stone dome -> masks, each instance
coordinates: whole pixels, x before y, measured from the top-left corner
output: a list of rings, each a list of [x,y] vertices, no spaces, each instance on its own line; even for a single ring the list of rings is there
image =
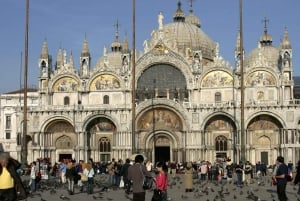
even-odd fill
[[[271,45],[263,46],[260,44],[259,43],[258,47],[251,51],[245,60],[245,67],[249,68],[260,67],[278,67],[278,63],[280,55],[279,49]]]
[[[191,55],[192,51],[200,51],[201,49],[203,59],[208,61],[212,61],[214,59],[215,55],[216,44],[210,37],[206,35],[200,27],[200,20],[191,13],[187,18],[181,9],[181,5],[179,1],[178,8],[175,13],[173,17],[173,22],[164,25],[157,30],[152,33],[152,37],[150,43],[153,47],[160,39],[166,44],[173,50],[183,55],[187,56]]]
[[[185,21],[186,22],[194,25],[200,28],[201,26],[201,22],[199,18],[192,13],[189,14],[191,15],[186,16]]]
[[[178,51],[184,54],[185,54],[188,48],[192,51],[201,50],[202,52],[202,57],[205,59],[213,60],[213,59],[215,55],[215,49],[216,45],[214,41],[201,30],[201,29],[194,25],[190,23],[182,22],[172,22],[174,23],[166,24],[164,27],[164,32],[165,34],[163,40],[169,43],[175,42],[175,45]]]

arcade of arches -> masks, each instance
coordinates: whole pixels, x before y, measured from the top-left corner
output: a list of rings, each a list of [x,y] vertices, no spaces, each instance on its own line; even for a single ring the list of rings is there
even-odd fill
[[[240,140],[238,136],[238,128],[231,118],[223,114],[219,114],[209,118],[206,122],[203,131],[199,133],[191,133],[187,131],[187,121],[179,114],[169,108],[160,106],[146,110],[140,115],[137,121],[137,146],[138,150],[146,155],[150,160],[157,161],[161,160],[168,161],[184,161],[195,160],[203,158],[214,162],[215,158],[232,157],[238,160],[240,152]],[[42,144],[45,149],[32,149],[33,157],[37,156],[42,152],[49,157],[53,157],[57,159],[70,158],[87,158],[91,157],[98,161],[109,161],[116,156],[121,158],[128,156],[130,152],[128,147],[128,152],[120,151],[116,151],[116,144],[121,140],[115,125],[110,119],[103,117],[96,117],[87,123],[85,132],[79,133],[75,133],[71,124],[65,120],[56,120],[50,123],[46,126],[43,139],[39,135],[35,135],[33,142]],[[282,126],[280,122],[275,118],[269,115],[258,115],[249,122],[246,132],[247,148],[247,157],[257,161],[263,161],[268,163],[273,160],[279,150],[280,141],[290,139],[284,139],[280,137]],[[130,139],[125,140],[130,141]]]

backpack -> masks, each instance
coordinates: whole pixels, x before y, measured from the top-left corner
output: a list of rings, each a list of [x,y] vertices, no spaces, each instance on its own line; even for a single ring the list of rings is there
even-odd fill
[[[286,178],[288,182],[291,182],[293,179],[293,174],[291,169],[289,167],[288,169],[288,175],[286,175]]]

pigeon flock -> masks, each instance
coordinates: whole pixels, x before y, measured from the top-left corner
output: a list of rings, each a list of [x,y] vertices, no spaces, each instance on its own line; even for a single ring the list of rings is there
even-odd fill
[[[278,201],[276,190],[276,186],[272,186],[270,177],[266,176],[261,178],[253,178],[252,183],[241,188],[236,186],[232,180],[219,180],[221,181],[214,180],[212,181],[196,179],[193,180],[193,192],[185,192],[184,183],[184,175],[175,175],[177,176],[172,178],[170,174],[168,186],[168,201],[192,201],[196,200],[209,201],[232,201],[236,200],[241,201]],[[59,180],[57,179],[42,180],[39,187],[39,190],[29,195],[26,201],[74,201],[78,200],[83,201],[95,200],[114,201],[132,201],[132,194],[126,194],[124,190],[117,187],[109,187],[99,179],[95,178],[95,184],[94,193],[90,195],[79,191],[79,187],[75,186],[75,195],[69,195],[67,191],[67,184],[61,184]],[[287,184],[287,195],[289,200],[300,201],[300,197],[297,193],[298,186],[294,186],[292,181]],[[146,190],[146,201],[150,201],[154,190]],[[24,180],[25,185],[28,181]]]

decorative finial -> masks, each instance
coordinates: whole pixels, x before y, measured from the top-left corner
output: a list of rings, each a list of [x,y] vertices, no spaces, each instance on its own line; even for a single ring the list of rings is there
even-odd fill
[[[264,20],[261,21],[264,23],[264,33],[267,34],[267,23],[269,23],[269,21],[265,16]]]
[[[119,33],[118,35],[119,31],[119,27],[120,25],[117,18],[117,21],[115,25],[114,25],[116,29],[115,35],[116,37],[116,41],[118,41]]]

